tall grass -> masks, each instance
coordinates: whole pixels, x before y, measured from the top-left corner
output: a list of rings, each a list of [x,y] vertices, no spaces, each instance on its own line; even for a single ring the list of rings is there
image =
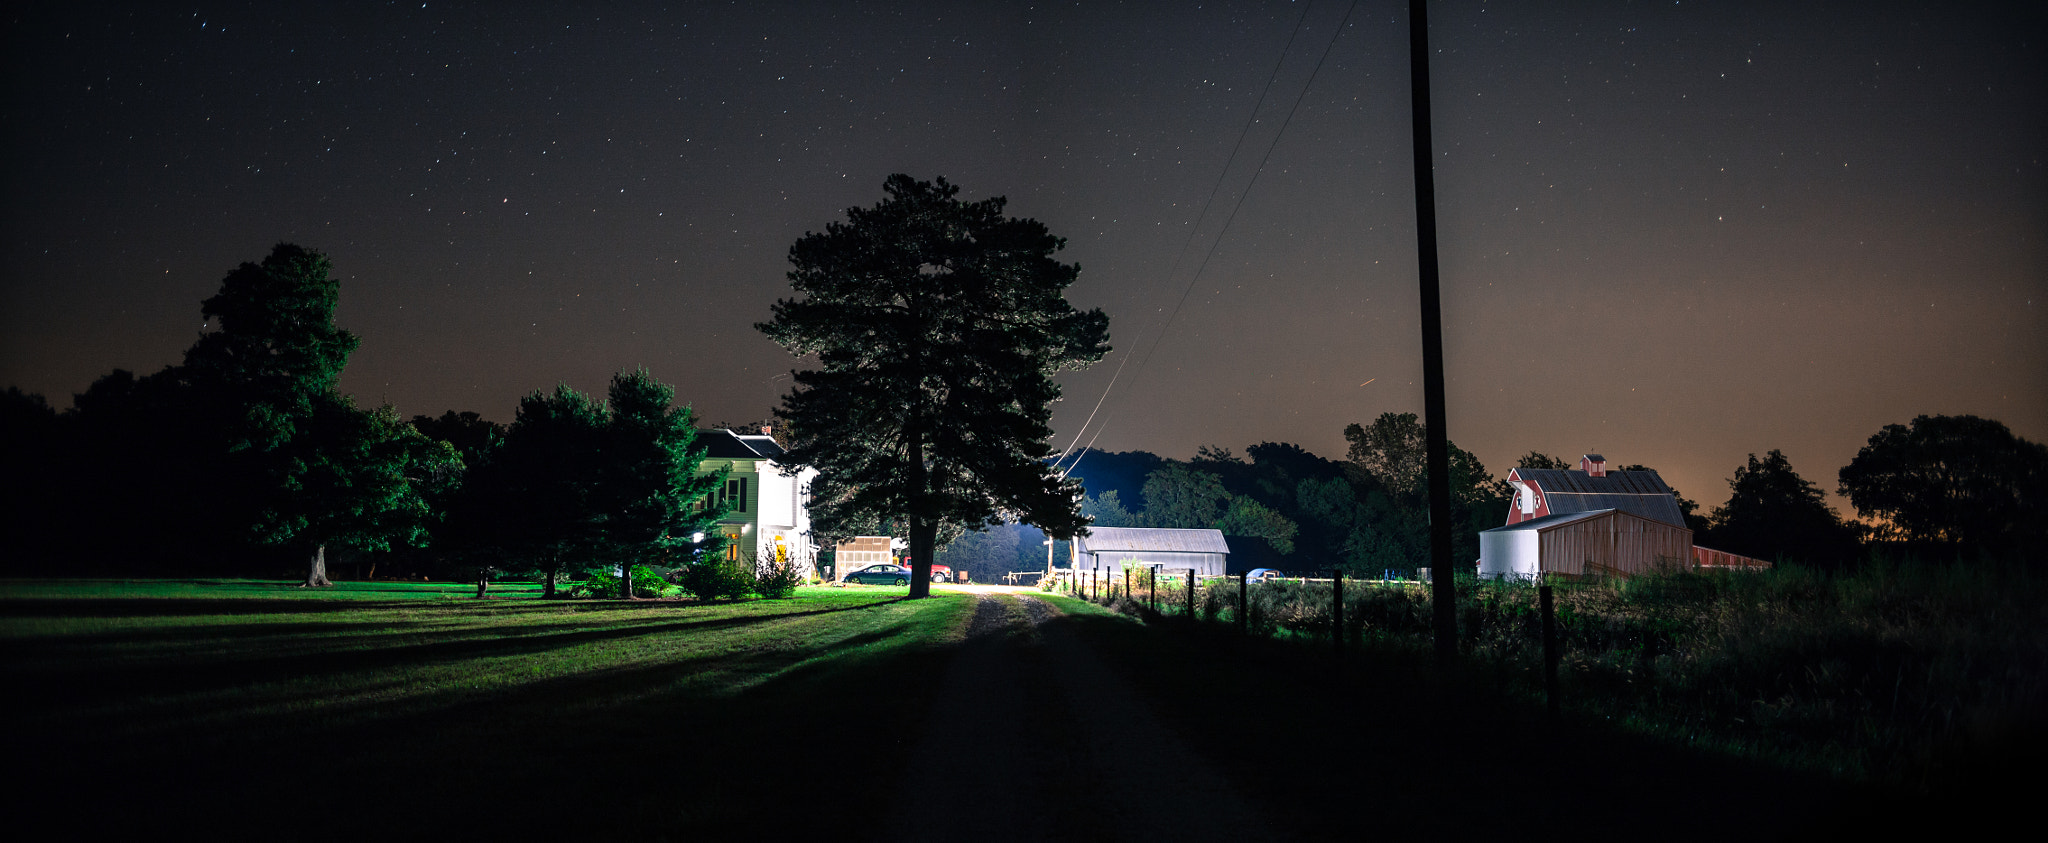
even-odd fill
[[[1959,769],[2010,749],[2011,740],[2037,741],[2048,702],[2048,576],[2013,567],[1916,564],[1880,559],[1848,574],[1789,567],[1762,572],[1710,572],[1556,584],[1556,608],[1562,647],[1560,679],[1567,710],[1577,717],[1608,720],[1676,742],[1929,793],[1943,789]],[[1537,587],[1524,582],[1467,581],[1459,584],[1458,627],[1464,663],[1477,679],[1508,695],[1534,699],[1542,694],[1542,639]],[[1432,599],[1426,584],[1350,582],[1345,586],[1342,634],[1366,653],[1417,656],[1433,649]],[[1330,585],[1283,581],[1252,586],[1244,621],[1253,634],[1327,642],[1334,631]],[[1236,624],[1237,583],[1214,581],[1197,594],[1197,617]],[[1182,603],[1162,596],[1161,609],[1177,614]],[[1145,614],[1137,604],[1118,603],[1126,612]]]

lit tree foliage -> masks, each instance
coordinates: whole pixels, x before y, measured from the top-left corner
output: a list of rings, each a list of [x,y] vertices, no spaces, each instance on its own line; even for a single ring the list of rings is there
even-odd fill
[[[1098,495],[1084,497],[1081,508],[1082,514],[1088,518],[1091,526],[1110,527],[1132,527],[1139,526],[1140,516],[1127,510],[1122,504],[1119,492],[1113,489],[1105,491]]]
[[[1196,529],[1211,528],[1223,514],[1231,498],[1218,476],[1209,472],[1192,469],[1183,463],[1169,462],[1149,474],[1142,489],[1146,501],[1145,526],[1160,528]]]
[[[621,597],[632,598],[632,569],[635,565],[659,563],[681,549],[694,546],[693,535],[723,536],[715,527],[724,511],[722,507],[698,506],[712,490],[724,486],[727,471],[698,476],[697,471],[708,449],[698,442],[690,408],[672,406],[674,390],[655,379],[644,368],[614,376],[609,387],[607,418],[591,491],[598,514],[599,542],[607,557],[621,565]]]
[[[260,543],[296,548],[308,562],[307,586],[330,586],[325,569],[326,545],[338,541],[369,550],[387,549],[393,541],[414,542],[423,538],[430,511],[415,481],[444,475],[460,461],[451,448],[423,437],[388,408],[364,412],[334,390],[336,382],[358,339],[331,323],[339,286],[324,254],[281,243],[259,264],[244,263],[225,277],[219,292],[202,303],[202,313],[218,326],[190,347],[178,376],[189,389],[194,406],[217,416],[218,432],[229,452],[221,470],[247,479],[243,500],[223,502],[247,510],[250,535]]]
[[[799,371],[779,413],[797,429],[785,463],[817,468],[813,516],[828,535],[857,520],[907,521],[913,565],[912,596],[925,596],[939,525],[984,525],[1006,512],[1064,538],[1082,528],[1079,483],[1062,479],[1049,468],[1050,404],[1061,395],[1052,375],[1098,361],[1106,352],[1106,315],[1075,310],[1062,296],[1079,269],[1052,259],[1064,243],[1035,220],[1004,217],[1004,199],[963,202],[947,181],[921,182],[899,173],[885,182],[886,200],[797,240],[790,250],[792,288],[803,298],[779,300],[760,330],[798,357],[816,356],[818,369]]]
[[[1260,503],[1249,496],[1240,496],[1232,498],[1225,513],[1215,522],[1214,527],[1227,535],[1251,536],[1264,538],[1282,555],[1292,554],[1294,550],[1294,538],[1298,530],[1297,525],[1281,513]]]
[[[1428,520],[1425,428],[1416,414],[1385,412],[1369,427],[1351,424],[1344,431],[1352,464],[1378,484],[1406,519],[1425,531]],[[1498,525],[1509,499],[1476,456],[1448,442],[1452,516],[1453,558],[1463,565],[1479,558],[1477,532]]]
[[[520,558],[543,571],[544,596],[553,596],[557,581],[567,569],[614,563],[626,568],[621,595],[630,597],[630,567],[671,558],[684,547],[713,556],[723,549],[724,535],[714,527],[723,509],[695,506],[725,481],[725,471],[696,476],[703,457],[689,409],[672,407],[673,390],[641,369],[614,376],[604,404],[566,385],[524,397],[503,441],[470,476],[453,518],[468,543]]]

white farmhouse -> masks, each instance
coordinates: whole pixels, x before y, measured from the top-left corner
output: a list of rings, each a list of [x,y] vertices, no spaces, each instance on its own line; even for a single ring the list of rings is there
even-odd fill
[[[805,468],[792,475],[784,474],[777,460],[784,452],[769,434],[751,435],[720,429],[699,432],[699,441],[707,446],[707,454],[697,470],[700,475],[731,469],[723,489],[712,492],[711,503],[729,502],[731,506],[718,527],[727,536],[727,558],[757,564],[765,559],[791,563],[806,578],[816,575],[817,546],[812,543],[808,502],[815,469]]]

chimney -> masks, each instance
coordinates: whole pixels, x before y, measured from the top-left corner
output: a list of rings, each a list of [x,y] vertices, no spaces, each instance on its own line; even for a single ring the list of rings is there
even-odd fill
[[[1600,478],[1606,476],[1605,457],[1597,454],[1582,455],[1581,469],[1591,478]]]

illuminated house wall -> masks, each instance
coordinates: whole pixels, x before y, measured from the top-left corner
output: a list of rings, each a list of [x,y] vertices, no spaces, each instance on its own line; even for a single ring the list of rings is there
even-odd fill
[[[776,460],[784,451],[769,435],[740,434],[724,429],[699,432],[708,453],[699,468],[700,475],[731,468],[725,488],[716,493],[719,501],[730,501],[733,507],[721,520],[721,529],[732,539],[729,557],[753,562],[780,557],[788,561],[807,577],[815,574],[818,548],[811,540],[811,524],[808,509],[809,489],[817,471],[806,468],[793,476],[783,474]]]

